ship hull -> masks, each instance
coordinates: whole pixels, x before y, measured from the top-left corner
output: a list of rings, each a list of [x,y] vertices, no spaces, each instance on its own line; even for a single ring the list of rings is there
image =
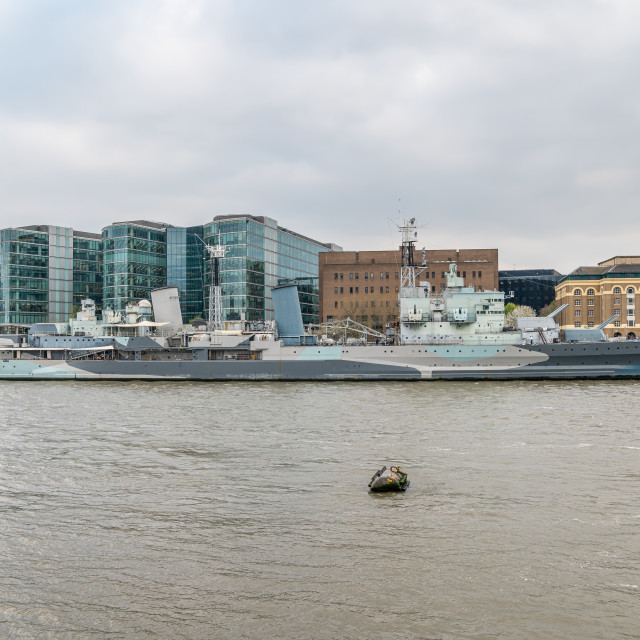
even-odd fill
[[[236,380],[434,380],[603,379],[640,378],[640,342],[619,343],[586,343],[521,346],[473,346],[421,345],[384,347],[380,346],[340,348],[305,347],[280,349],[277,355],[253,360],[85,360],[35,360],[17,359],[0,361],[0,379],[47,380],[192,380],[213,381]]]

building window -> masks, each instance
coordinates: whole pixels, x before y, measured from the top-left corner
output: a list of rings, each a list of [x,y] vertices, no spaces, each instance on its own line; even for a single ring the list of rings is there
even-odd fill
[[[478,277],[481,278],[482,276],[482,271],[478,271]]]
[[[335,301],[334,304],[334,308],[337,308],[338,306],[338,301]]]
[[[395,292],[397,293],[399,292],[399,288],[397,285],[395,288]]]
[[[621,293],[621,289],[620,287],[616,287],[613,289],[613,293],[615,294],[619,294]]]
[[[368,279],[368,272],[365,272],[364,275],[364,279]]]
[[[386,272],[385,277],[386,275],[386,279],[389,279],[389,272]]]
[[[628,321],[627,323],[629,327],[634,327],[635,325],[634,319],[628,319]]]
[[[577,299],[575,299],[574,302],[574,306],[581,306],[581,300]]]
[[[576,309],[574,313],[575,317],[580,317],[581,315],[581,311],[580,309]]]
[[[356,286],[355,289],[355,293],[358,294],[359,292],[359,287]]]
[[[340,294],[343,294],[344,292],[344,288],[342,287],[340,287]]]
[[[445,276],[445,272],[441,272],[441,278],[444,278]]]
[[[334,290],[334,294],[338,294],[338,287],[335,287]]]
[[[475,278],[476,276],[476,271],[472,271],[472,278]]]
[[[581,296],[582,294],[581,290],[579,289],[575,289],[573,293],[574,296]]]
[[[349,292],[351,294],[353,294],[353,287],[348,288],[350,289]]]
[[[368,293],[368,287],[365,287],[364,292],[367,293]]]
[[[384,291],[384,287],[381,286],[380,289],[380,290],[381,295]]]
[[[595,301],[593,299],[589,299],[588,302],[588,306],[595,306]]]
[[[595,290],[593,289],[588,289],[586,295],[589,296],[594,296],[595,294]]]
[[[399,279],[399,272],[395,272],[395,279]]]
[[[627,305],[632,307],[633,305],[634,307],[634,298],[628,298],[627,301]]]
[[[338,278],[338,273],[336,273],[338,272],[334,273],[334,279],[337,280]]]
[[[355,278],[356,280],[359,279],[359,274],[357,271],[355,274]]]
[[[374,278],[374,274],[372,271],[370,274],[370,279],[373,280]]]
[[[350,279],[353,280],[353,273],[350,273],[349,276]]]
[[[590,328],[593,328],[594,326],[594,322],[588,322],[587,326]]]
[[[384,288],[387,290],[384,292],[389,293],[389,288],[388,286]]]
[[[621,322],[620,320],[616,320],[615,322],[614,320],[614,325],[615,327],[619,327],[621,326]]]
[[[590,309],[588,311],[588,317],[594,317],[594,310]]]
[[[340,273],[340,280],[343,280],[343,273]]]
[[[575,322],[574,325],[574,327],[579,328],[581,327],[581,322]]]
[[[635,314],[634,315],[634,310],[632,309],[628,309],[627,315],[630,316],[634,316]]]
[[[384,279],[384,273],[382,272],[380,272],[380,279]]]
[[[461,277],[466,278],[467,276],[466,271],[463,271],[463,276]]]
[[[632,295],[635,293],[633,287],[629,287],[628,289],[627,287],[627,294]]]
[[[621,303],[621,298],[614,298],[614,305],[620,305]]]

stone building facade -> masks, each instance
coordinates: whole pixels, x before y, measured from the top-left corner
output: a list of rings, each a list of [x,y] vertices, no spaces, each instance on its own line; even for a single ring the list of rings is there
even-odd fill
[[[640,335],[638,330],[640,318],[637,311],[638,297],[640,290],[640,256],[617,256],[600,263],[596,267],[588,266],[579,267],[560,281],[556,287],[556,302],[569,305],[555,318],[561,328],[594,328],[616,315],[618,316],[603,329],[607,337],[635,339]]]
[[[320,302],[320,322],[326,322],[349,317],[370,327],[380,330],[398,322],[398,297],[400,284],[401,254],[400,249],[389,251],[356,251],[326,252],[319,254]],[[498,290],[498,249],[467,249],[463,250],[426,250],[423,255],[420,250],[415,251],[414,260],[419,265],[424,264],[424,270],[417,280],[429,282],[433,290],[442,290],[446,281],[445,275],[451,263],[457,263],[459,275],[464,279],[465,286],[473,286],[480,290]]]

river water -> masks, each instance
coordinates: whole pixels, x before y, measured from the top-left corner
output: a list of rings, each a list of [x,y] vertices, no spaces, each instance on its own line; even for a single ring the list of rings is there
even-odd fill
[[[579,382],[471,383],[136,383],[0,382],[0,638],[74,639],[156,639],[527,638],[640,638],[640,382]],[[398,463],[408,472],[411,486],[405,494],[370,495],[366,485],[379,466]]]

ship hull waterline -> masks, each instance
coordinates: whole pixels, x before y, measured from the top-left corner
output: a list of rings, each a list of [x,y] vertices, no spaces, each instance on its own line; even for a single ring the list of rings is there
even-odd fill
[[[284,353],[281,359],[204,361],[128,360],[5,360],[0,362],[0,379],[45,380],[187,380],[214,381],[239,380],[291,381],[381,380],[506,380],[629,379],[640,378],[640,342],[621,343],[566,344],[513,347],[495,350],[487,357],[486,349],[465,347],[445,349],[414,346],[395,347],[384,350],[380,347],[343,349],[337,358],[333,349],[330,358],[323,358],[323,348],[298,349]]]

